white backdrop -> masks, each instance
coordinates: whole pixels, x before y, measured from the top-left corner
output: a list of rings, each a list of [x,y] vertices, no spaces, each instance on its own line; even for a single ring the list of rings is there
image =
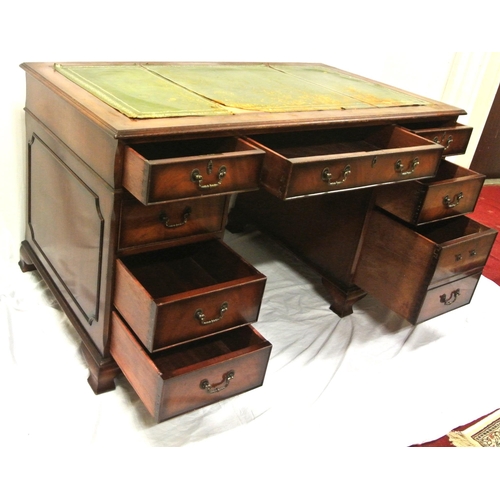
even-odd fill
[[[18,64],[27,61],[112,61],[129,60],[152,61],[277,61],[322,62],[439,100],[445,93],[457,52],[498,50],[494,15],[483,14],[482,1],[470,2],[466,8],[423,1],[413,4],[386,1],[337,3],[317,0],[282,2],[256,0],[244,3],[217,0],[172,2],[125,2],[89,0],[78,4],[47,0],[43,2],[28,1],[13,3],[3,12],[0,39],[2,50],[1,124],[0,249],[2,258],[17,259],[18,248],[24,232],[24,165],[25,149],[23,108],[24,102],[24,74]],[[409,489],[391,476],[375,474],[372,467],[365,468],[361,478],[357,476],[358,457],[349,462],[354,481],[345,485],[358,491],[364,483],[369,491],[377,485],[396,498],[410,498],[426,482],[409,466],[397,468],[412,483]],[[9,474],[17,487],[36,470],[38,481],[42,477],[40,471],[48,467],[50,472],[39,485],[49,491],[53,481],[60,483],[62,479],[48,464],[49,450],[42,450],[41,463],[26,462],[35,450],[24,451],[13,469],[19,474]],[[84,482],[78,480],[79,475],[106,476],[111,459],[77,450],[84,467],[75,466],[72,476],[78,483],[65,498],[77,498]],[[138,456],[128,457],[120,456],[123,469],[107,482],[108,488],[127,483],[137,474],[126,463],[137,464]],[[256,474],[255,482],[261,482],[261,474],[274,473],[272,459],[262,449],[262,457],[256,457],[248,474]],[[219,456],[217,461],[204,463],[210,478],[221,480],[217,473],[225,468]],[[202,468],[192,474],[193,482],[190,487],[207,480]],[[96,459],[103,469],[101,475],[84,470]],[[442,489],[434,488],[436,495],[450,490],[450,482],[445,481]],[[173,476],[165,471],[163,493],[169,492],[167,477]],[[442,476],[425,466],[426,477]],[[298,474],[297,466],[288,456],[286,462]],[[320,469],[326,478],[328,462],[322,462]],[[73,469],[71,461],[66,461],[64,469],[67,473]],[[261,470],[258,460],[264,460],[268,470]],[[151,476],[142,486],[155,483]],[[462,106],[459,97],[450,104]],[[285,472],[282,477],[285,481],[293,478]],[[326,489],[312,497],[324,497]],[[310,463],[310,457],[302,457],[303,463]],[[8,498],[18,498],[14,492]],[[161,470],[162,462],[155,464]],[[211,487],[218,485],[209,481]]]

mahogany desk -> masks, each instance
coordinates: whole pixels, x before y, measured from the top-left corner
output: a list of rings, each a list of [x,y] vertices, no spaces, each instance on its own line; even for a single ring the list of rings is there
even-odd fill
[[[23,63],[27,78],[26,123],[28,150],[28,221],[19,264],[24,271],[38,269],[81,337],[90,372],[89,382],[96,394],[113,389],[115,376],[122,370],[150,412],[160,421],[262,385],[272,347],[251,324],[257,321],[266,277],[222,243],[224,230],[240,231],[251,223],[273,235],[319,272],[331,297],[331,309],[340,316],[349,315],[355,302],[369,292],[414,324],[468,303],[497,233],[462,216],[473,209],[485,177],[447,162],[443,156],[464,153],[472,129],[456,123],[463,110],[318,64],[104,63],[81,64]]]

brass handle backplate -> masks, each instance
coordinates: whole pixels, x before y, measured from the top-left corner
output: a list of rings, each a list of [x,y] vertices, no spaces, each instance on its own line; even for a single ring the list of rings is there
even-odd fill
[[[350,165],[346,165],[342,172],[342,173],[338,180],[333,181],[331,180],[332,174],[329,169],[328,167],[324,168],[321,175],[322,181],[326,182],[328,185],[332,186],[341,184],[345,182],[347,178],[351,173],[351,169]]]
[[[454,303],[457,299],[460,294],[460,289],[453,290],[450,294],[449,298],[447,298],[446,294],[442,294],[440,297],[440,302],[446,305],[450,305]]]
[[[195,318],[199,321],[201,325],[209,325],[219,321],[223,318],[224,313],[228,310],[228,304],[229,303],[225,302],[221,304],[218,317],[208,320],[205,319],[205,314],[204,314],[202,309],[197,309],[195,312]]]
[[[206,379],[203,379],[200,383],[200,389],[204,390],[209,394],[214,394],[219,392],[225,389],[229,386],[230,381],[235,378],[235,373],[233,369],[224,374],[221,384],[213,385]]]
[[[222,165],[219,169],[217,176],[217,182],[209,184],[203,184],[203,177],[198,169],[193,170],[191,174],[191,181],[198,184],[198,187],[202,189],[212,189],[217,187],[221,185],[222,179],[226,176],[227,172],[226,166]],[[212,161],[210,160],[207,166],[207,173],[211,174],[213,167]]]
[[[395,169],[399,174],[404,176],[412,174],[415,170],[416,168],[419,164],[419,160],[418,158],[414,158],[410,163],[408,170],[404,170],[404,165],[402,160],[400,159],[395,162]]]
[[[461,192],[457,194],[456,194],[452,200],[448,195],[443,198],[443,203],[446,207],[447,208],[453,208],[459,205],[460,202],[463,198],[463,193]]]

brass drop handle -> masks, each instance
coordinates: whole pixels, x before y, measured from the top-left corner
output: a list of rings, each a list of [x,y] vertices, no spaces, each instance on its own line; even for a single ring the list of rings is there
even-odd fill
[[[446,142],[446,146],[444,146],[444,151],[446,151],[450,146],[453,141],[453,135],[449,135],[447,140]],[[442,139],[441,139],[437,136],[434,137],[433,141],[438,144],[442,144],[441,143],[443,139],[443,142],[446,134],[446,132],[443,132],[442,137]]]
[[[169,224],[169,219],[168,215],[164,212],[161,212],[159,219],[163,223],[166,228],[170,229],[179,227],[185,225],[188,221],[189,218],[191,214],[191,209],[190,207],[186,207],[183,213],[182,220],[182,221],[177,223],[171,224]]]
[[[452,200],[448,195],[443,198],[443,203],[446,207],[447,208],[453,208],[459,205],[460,202],[463,198],[463,193],[461,192],[457,194],[456,194]]]
[[[351,174],[351,169],[350,165],[346,165],[342,172],[342,173],[338,180],[333,181],[331,180],[332,174],[329,169],[328,167],[327,167],[323,169],[321,177],[324,182],[331,186],[338,185],[344,183],[349,175]]]
[[[399,174],[404,176],[412,174],[415,170],[416,168],[419,164],[419,160],[418,158],[414,158],[410,163],[408,170],[404,170],[404,165],[401,159],[397,160],[395,163],[395,169]]]
[[[219,316],[210,320],[206,320],[202,309],[197,309],[194,316],[200,323],[202,325],[209,325],[219,321],[223,318],[224,313],[228,310],[228,302],[223,302],[220,307]]]
[[[203,184],[203,177],[198,169],[194,169],[191,174],[191,181],[198,184],[201,189],[212,189],[217,187],[221,185],[222,179],[226,176],[227,172],[226,166],[222,165],[219,169],[217,176],[217,182],[209,184]],[[207,173],[211,174],[213,167],[212,161],[210,160],[207,165]]]
[[[203,379],[200,383],[200,389],[204,390],[209,394],[214,394],[220,392],[228,387],[230,382],[235,376],[234,369],[224,374],[221,383],[216,385],[212,385],[207,379]]]
[[[450,294],[449,298],[446,297],[446,294],[442,294],[440,297],[440,302],[446,305],[450,305],[454,303],[457,299],[460,294],[460,289],[453,290]]]

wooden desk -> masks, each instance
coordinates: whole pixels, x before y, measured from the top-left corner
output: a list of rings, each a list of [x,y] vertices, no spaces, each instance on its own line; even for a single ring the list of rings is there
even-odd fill
[[[332,311],[341,316],[351,313],[353,303],[366,293],[373,293],[411,321],[421,320],[469,302],[496,232],[460,221],[454,229],[422,233],[416,220],[405,221],[394,205],[405,206],[410,201],[422,209],[421,193],[427,192],[437,174],[438,185],[463,186],[438,197],[439,212],[422,223],[426,226],[447,219],[462,220],[462,213],[472,210],[484,178],[447,165],[441,175],[442,155],[464,152],[471,130],[456,123],[463,110],[318,64],[69,64],[35,63],[22,65],[27,77],[26,122],[28,149],[28,214],[26,238],[21,247],[21,269],[39,271],[79,333],[90,371],[89,383],[97,394],[114,388],[114,377],[122,370],[151,413],[160,421],[262,384],[272,346],[251,325],[257,320],[266,278],[222,243],[227,221],[233,232],[252,222],[277,237],[321,273],[332,298]],[[456,265],[438,263],[438,257],[449,238],[465,247],[460,252],[476,252]],[[420,269],[419,285],[399,279],[406,269]],[[387,258],[380,246],[381,238],[399,242]],[[430,289],[437,297],[438,308],[425,304]],[[387,295],[384,285],[388,274],[393,290]],[[469,249],[469,240],[480,241],[479,249]]]

